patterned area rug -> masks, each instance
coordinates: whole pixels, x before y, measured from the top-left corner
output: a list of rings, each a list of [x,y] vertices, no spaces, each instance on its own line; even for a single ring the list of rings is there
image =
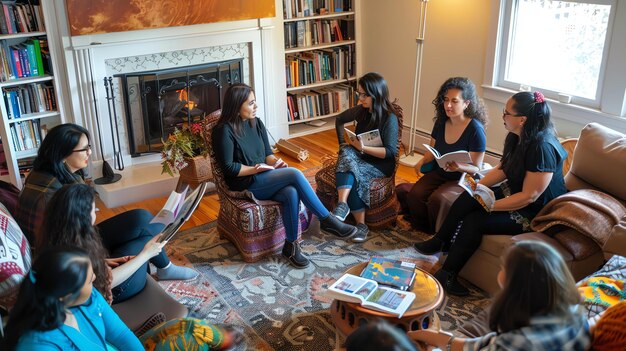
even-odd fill
[[[410,231],[406,222],[400,221],[395,229],[371,232],[366,242],[359,244],[352,243],[319,232],[319,224],[314,222],[309,232],[303,234],[302,248],[312,263],[305,269],[293,269],[279,253],[256,263],[244,263],[233,244],[218,236],[215,222],[179,233],[166,247],[169,256],[176,262],[194,266],[202,275],[193,282],[161,282],[162,286],[190,309],[190,316],[208,319],[217,323],[235,324],[242,327],[248,342],[238,350],[333,350],[335,346],[335,334],[329,311],[331,300],[325,296],[325,290],[351,266],[366,261],[374,255],[414,262],[427,271],[433,272],[438,264],[437,257],[420,255],[412,247],[413,242],[427,238],[425,234]],[[478,289],[472,289],[471,296],[463,298],[448,297],[437,311],[443,329],[453,330],[483,309],[487,302],[487,295]]]

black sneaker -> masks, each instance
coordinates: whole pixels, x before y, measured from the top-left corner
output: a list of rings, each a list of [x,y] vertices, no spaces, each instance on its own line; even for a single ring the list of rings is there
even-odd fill
[[[356,234],[350,239],[354,242],[359,242],[357,243],[363,242],[365,241],[369,232],[369,229],[367,225],[363,223],[357,223],[356,228],[358,229],[357,230]]]
[[[350,209],[347,203],[343,202],[339,202],[335,208],[332,212],[333,215],[341,221],[344,222],[350,212]]]
[[[451,295],[460,296],[465,296],[469,295],[469,289],[464,286],[459,282],[455,273],[451,273],[441,269],[435,273],[434,276],[440,283],[446,292]]]
[[[437,253],[441,252],[444,247],[444,242],[437,238],[438,237],[434,237],[428,240],[414,244],[414,248],[420,253],[424,255],[433,255]]]

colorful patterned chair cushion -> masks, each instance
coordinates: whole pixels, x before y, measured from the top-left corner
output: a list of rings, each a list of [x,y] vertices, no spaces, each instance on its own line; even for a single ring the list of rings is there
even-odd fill
[[[248,191],[230,191],[225,182],[223,173],[216,159],[211,147],[209,154],[215,183],[220,203],[220,209],[217,222],[218,233],[234,244],[246,262],[253,262],[273,254],[282,248],[286,235],[280,211],[281,207],[280,203],[269,200],[258,200]],[[300,219],[300,234],[307,229],[311,220],[311,213],[301,203]],[[209,128],[213,130],[221,114],[221,109],[208,115]],[[210,139],[208,144],[212,145]]]
[[[9,306],[12,305],[16,297],[19,285],[24,277],[30,269],[31,265],[31,255],[29,243],[16,222],[1,202],[0,205],[0,304]]]
[[[366,210],[365,219],[366,224],[372,228],[382,228],[395,223],[400,206],[395,193],[395,174],[398,166],[399,152],[396,161],[396,167],[392,175],[389,177],[376,178],[370,185],[370,208]],[[327,156],[322,161],[324,166],[315,174],[316,188],[316,193],[324,205],[330,210],[334,208],[337,202],[336,175],[335,176],[336,162],[336,156]],[[398,148],[401,144],[403,117],[402,108],[394,103],[395,109],[396,107],[399,126]]]

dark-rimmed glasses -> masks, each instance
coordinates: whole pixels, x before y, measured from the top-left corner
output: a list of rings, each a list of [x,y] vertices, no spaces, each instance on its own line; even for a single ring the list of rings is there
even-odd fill
[[[72,150],[72,152],[86,152],[91,151],[91,146],[90,144],[88,145],[84,148],[82,149]]]

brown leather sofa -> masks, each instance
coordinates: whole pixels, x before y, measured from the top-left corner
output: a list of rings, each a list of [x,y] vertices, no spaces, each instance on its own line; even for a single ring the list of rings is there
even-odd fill
[[[607,235],[608,239],[602,247],[595,241],[574,229],[562,226],[552,227],[548,234],[533,232],[516,235],[485,235],[480,247],[460,272],[460,276],[493,295],[499,290],[496,279],[501,263],[501,256],[514,241],[533,239],[548,242],[560,252],[568,264],[576,280],[579,280],[601,267],[605,259],[613,254],[626,255],[626,218],[622,218]],[[626,187],[623,179],[626,174],[626,135],[613,130],[596,123],[591,123],[583,128],[574,150],[571,165],[565,179],[568,190],[587,189],[598,190],[610,195],[623,204],[626,204]],[[429,212],[438,213],[438,226],[445,217],[450,205],[462,191],[458,186],[450,185],[429,203]]]

